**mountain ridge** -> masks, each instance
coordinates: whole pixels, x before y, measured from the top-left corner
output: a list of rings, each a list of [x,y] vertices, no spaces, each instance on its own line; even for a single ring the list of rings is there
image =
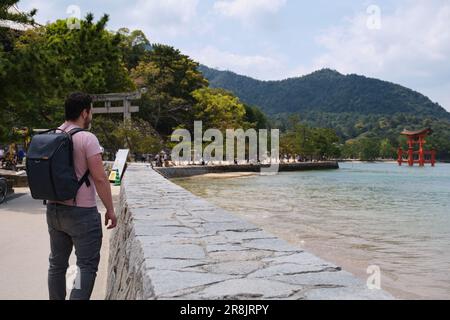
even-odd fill
[[[199,68],[212,87],[219,87],[231,91],[245,103],[258,106],[269,115],[288,113],[307,113],[312,111],[316,112],[337,113],[349,113],[381,115],[392,115],[398,113],[437,118],[444,118],[450,120],[450,113],[441,106],[424,95],[409,88],[390,82],[355,74],[344,75],[335,70],[327,69],[321,69],[304,76],[289,78],[282,80],[259,80],[230,71],[220,71],[201,64]]]

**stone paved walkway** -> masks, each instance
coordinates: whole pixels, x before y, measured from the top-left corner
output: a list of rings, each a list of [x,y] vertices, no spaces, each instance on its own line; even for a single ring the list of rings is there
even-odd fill
[[[15,193],[7,202],[0,205],[0,300],[48,300],[47,280],[48,258],[50,251],[48,230],[45,214],[46,210],[41,201],[33,200],[28,188],[15,188]],[[108,266],[109,240],[110,230],[103,229],[103,242],[99,269],[92,296],[92,300],[105,300],[106,282]],[[119,191],[119,187],[112,187],[114,201],[116,205]],[[99,199],[98,206],[104,220],[105,210]],[[75,257],[73,252],[70,259],[70,265],[75,265]]]

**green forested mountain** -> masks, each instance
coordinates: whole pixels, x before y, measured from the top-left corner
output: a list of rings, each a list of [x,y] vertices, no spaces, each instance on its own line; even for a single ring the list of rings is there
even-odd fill
[[[223,88],[234,93],[245,103],[258,106],[271,118],[273,125],[283,130],[289,129],[289,117],[297,113],[302,121],[313,127],[333,128],[343,143],[354,140],[369,139],[383,140],[387,139],[394,148],[404,142],[399,139],[399,133],[404,129],[417,129],[431,126],[436,133],[429,139],[429,145],[436,148],[441,159],[450,158],[450,113],[439,105],[420,93],[396,84],[380,80],[357,75],[343,75],[336,71],[328,69],[320,70],[306,76],[278,81],[260,81],[228,71],[220,71],[201,65],[200,70],[209,81],[210,86]]]
[[[244,102],[260,106],[263,111],[269,114],[317,112],[336,113],[351,113],[389,115],[397,113],[432,116],[450,119],[450,114],[439,105],[423,95],[410,89],[388,82],[357,75],[343,75],[336,71],[328,69],[323,69],[302,77],[288,79],[280,81],[261,81],[227,71],[219,71],[201,65],[200,69],[213,87],[220,87],[231,91],[240,97]]]

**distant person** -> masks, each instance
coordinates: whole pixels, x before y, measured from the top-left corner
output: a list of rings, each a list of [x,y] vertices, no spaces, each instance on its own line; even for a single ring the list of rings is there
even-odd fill
[[[48,282],[49,296],[50,300],[64,300],[66,296],[66,274],[69,264],[69,257],[74,246],[80,280],[78,285],[71,290],[70,300],[89,300],[94,286],[100,258],[100,251],[102,243],[102,232],[101,217],[96,204],[96,191],[106,209],[105,224],[108,229],[115,228],[117,222],[112,199],[110,184],[104,170],[102,158],[102,150],[96,136],[88,131],[83,131],[73,135],[74,161],[75,172],[79,181],[85,174],[90,183],[83,183],[77,192],[76,199],[62,202],[48,202],[47,207],[47,219],[50,238],[50,245],[51,253],[49,259]],[[65,123],[58,128],[67,132],[76,128],[88,129],[92,120],[91,96],[81,93],[73,93],[65,100]]]
[[[17,154],[18,162],[18,163],[22,164],[23,160],[25,156],[25,153],[23,149],[20,149]]]
[[[164,152],[161,158],[162,159],[161,162],[161,166],[163,166],[167,167],[168,165],[168,157],[166,153]]]
[[[155,163],[156,167],[162,167],[162,164],[161,157],[158,153],[155,157]]]

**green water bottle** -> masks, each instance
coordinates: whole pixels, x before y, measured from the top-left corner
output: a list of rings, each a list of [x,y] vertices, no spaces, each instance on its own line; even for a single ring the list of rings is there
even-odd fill
[[[120,186],[121,184],[120,176],[119,171],[120,170],[116,169],[116,173],[115,178],[114,186]]]

